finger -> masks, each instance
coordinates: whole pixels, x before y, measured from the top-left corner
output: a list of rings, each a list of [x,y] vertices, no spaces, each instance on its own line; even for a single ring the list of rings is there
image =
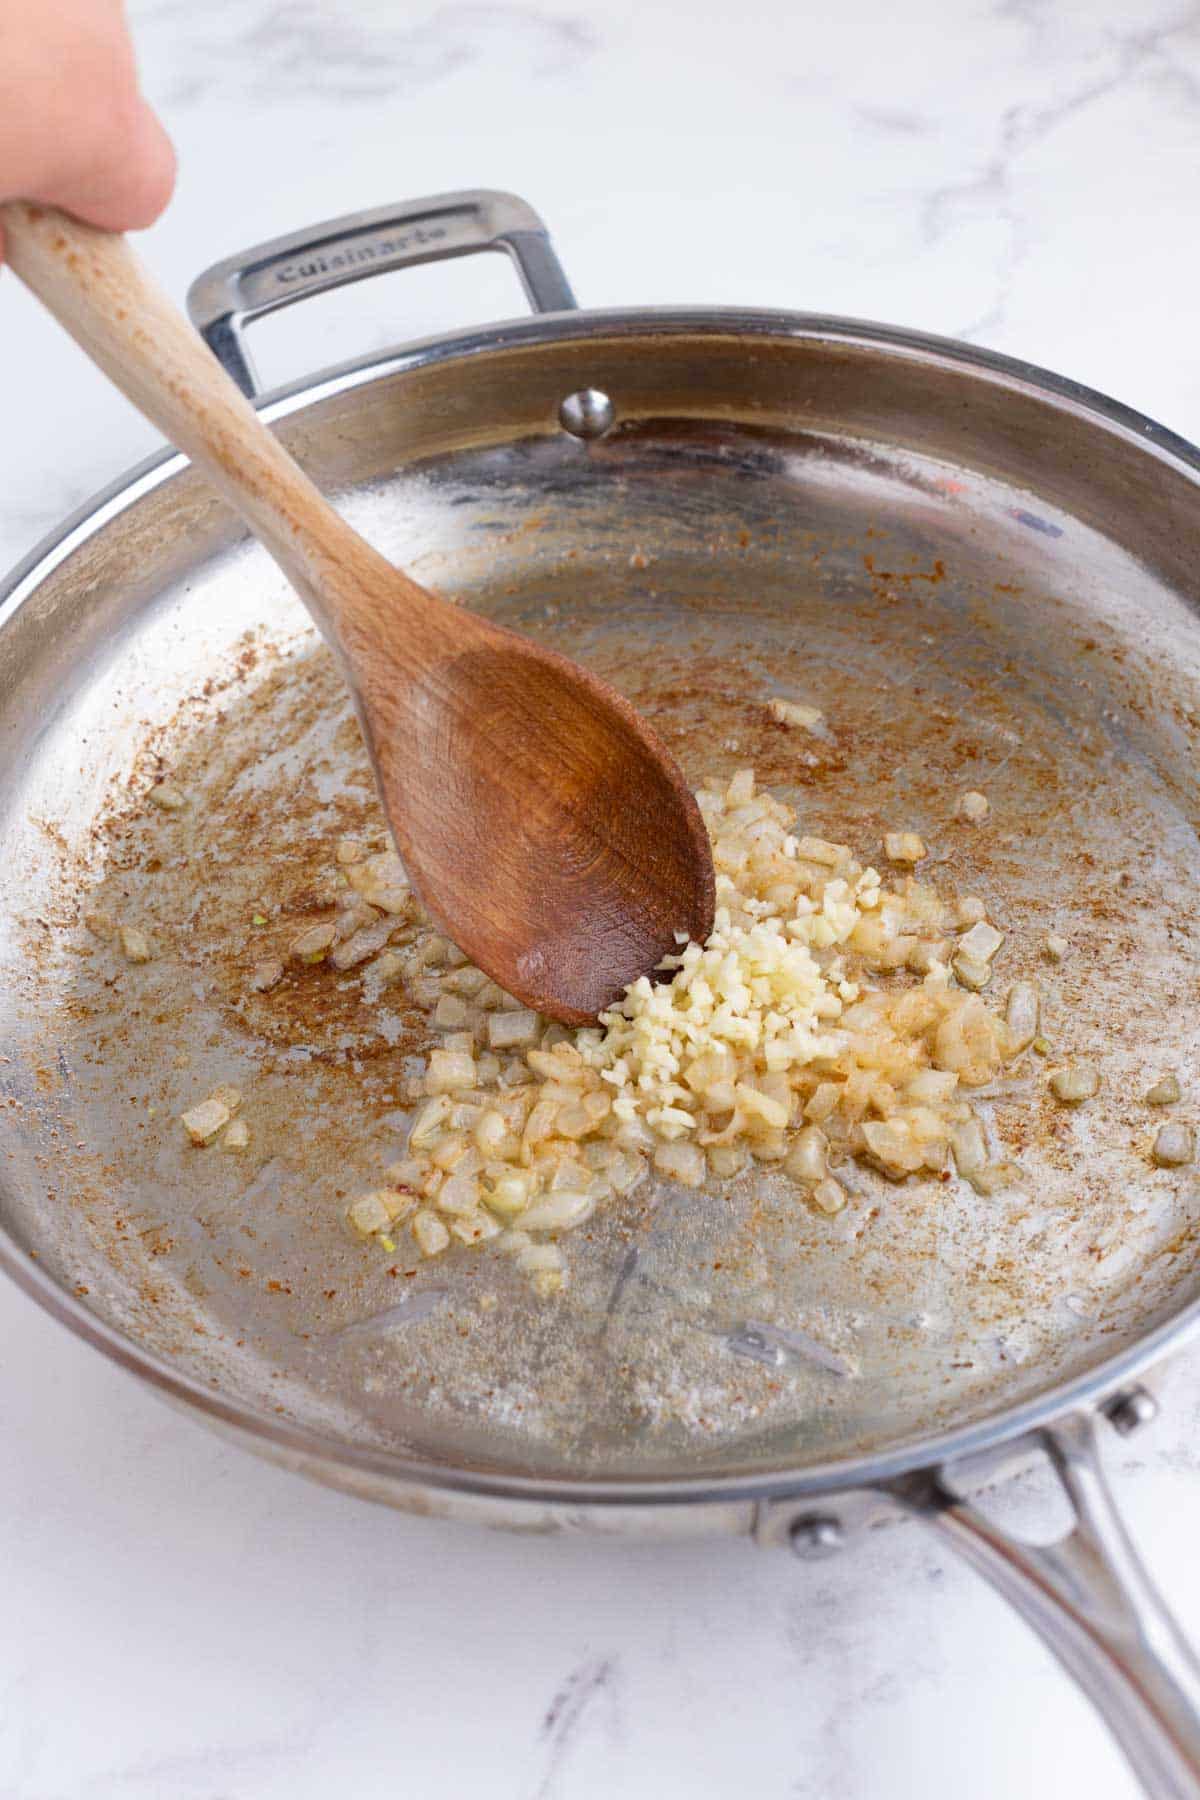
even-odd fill
[[[154,223],[169,202],[175,184],[176,162],[173,145],[154,110],[139,96],[100,146],[89,168],[59,179],[31,197],[59,206],[91,224],[113,231],[140,229]]]

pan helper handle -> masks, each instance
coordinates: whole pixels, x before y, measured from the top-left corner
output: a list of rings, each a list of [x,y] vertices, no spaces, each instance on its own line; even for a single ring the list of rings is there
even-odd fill
[[[513,194],[485,189],[456,192],[350,214],[268,241],[211,266],[192,283],[187,301],[190,318],[223,366],[249,398],[261,392],[245,342],[245,328],[255,319],[306,298],[376,274],[482,252],[505,252],[515,264],[535,313],[574,310],[576,302],[540,217],[528,204]]]

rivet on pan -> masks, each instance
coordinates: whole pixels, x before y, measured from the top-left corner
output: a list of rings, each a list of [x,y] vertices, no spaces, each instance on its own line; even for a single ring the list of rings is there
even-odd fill
[[[820,1560],[836,1554],[844,1545],[844,1531],[839,1521],[830,1515],[808,1514],[794,1521],[789,1530],[790,1545],[794,1553],[803,1560]]]
[[[1159,1412],[1158,1402],[1145,1388],[1137,1387],[1118,1394],[1106,1403],[1103,1410],[1111,1425],[1123,1436],[1129,1435],[1153,1421]]]
[[[603,436],[614,423],[615,411],[610,396],[595,388],[586,388],[568,395],[559,406],[559,419],[563,429],[575,437],[586,440]]]

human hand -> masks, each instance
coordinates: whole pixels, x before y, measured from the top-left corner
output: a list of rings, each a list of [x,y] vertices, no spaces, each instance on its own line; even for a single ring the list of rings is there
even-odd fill
[[[94,225],[117,231],[149,226],[165,207],[175,184],[175,152],[157,116],[141,96],[122,0],[0,0],[0,200],[21,198],[51,203]]]

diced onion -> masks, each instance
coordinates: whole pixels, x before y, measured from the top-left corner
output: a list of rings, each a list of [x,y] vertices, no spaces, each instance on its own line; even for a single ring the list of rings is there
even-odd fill
[[[292,959],[306,963],[315,963],[324,959],[337,938],[337,927],[333,920],[311,927],[293,940],[289,947],[289,954]]]
[[[1037,988],[1030,982],[1022,981],[1014,984],[1008,995],[1005,1017],[1005,1046],[1008,1058],[1012,1058],[1030,1045],[1038,1034],[1040,1005]]]
[[[537,1042],[541,1027],[537,1014],[526,1009],[516,1011],[491,1013],[487,1022],[487,1036],[489,1047],[496,1051],[530,1046]]]
[[[1195,1139],[1191,1128],[1178,1121],[1170,1121],[1159,1128],[1152,1147],[1152,1157],[1155,1163],[1163,1167],[1175,1167],[1189,1164],[1195,1159]]]
[[[958,940],[958,954],[986,963],[993,959],[1004,943],[1004,935],[985,920],[979,920]]]
[[[458,1031],[468,1026],[472,1016],[471,1010],[463,999],[452,993],[443,993],[434,1010],[432,1022],[439,1030]]]
[[[527,1231],[569,1230],[588,1219],[595,1203],[588,1194],[563,1189],[531,1204],[521,1215],[521,1228]]]
[[[362,860],[354,860],[344,869],[351,887],[371,905],[393,916],[404,915],[412,904],[411,891],[399,857],[393,852],[385,852]]]
[[[486,1213],[478,1211],[472,1214],[455,1217],[450,1222],[449,1231],[464,1244],[473,1245],[498,1236],[502,1228]]]
[[[915,864],[927,855],[927,850],[921,838],[915,833],[906,831],[886,834],[884,840],[884,851],[889,860],[898,863]]]
[[[476,1072],[475,1059],[469,1052],[456,1050],[434,1050],[430,1053],[428,1069],[425,1078],[426,1092],[431,1096],[439,1096],[474,1088]]]
[[[1086,1062],[1054,1070],[1049,1077],[1050,1088],[1059,1100],[1068,1104],[1078,1104],[1093,1097],[1099,1091],[1100,1077],[1095,1068]]]
[[[834,1215],[844,1209],[848,1198],[844,1188],[835,1178],[827,1177],[818,1183],[812,1192],[812,1201],[824,1213]]]
[[[431,1139],[450,1110],[451,1103],[447,1095],[441,1094],[429,1100],[421,1109],[414,1120],[409,1133],[409,1144],[411,1148],[419,1148]]]
[[[982,1196],[990,1196],[1019,1184],[1022,1178],[1022,1172],[1016,1164],[1009,1161],[996,1161],[968,1173],[966,1177],[976,1192]]]
[[[193,1145],[202,1146],[211,1143],[230,1121],[233,1112],[221,1099],[213,1096],[181,1114],[181,1121]]]
[[[532,1183],[531,1177],[524,1172],[513,1169],[508,1169],[492,1178],[483,1191],[483,1204],[500,1218],[512,1218],[522,1213],[530,1203]]]
[[[365,925],[334,945],[329,955],[330,964],[341,973],[356,967],[383,950],[393,927],[391,919],[383,919]]]
[[[988,962],[960,952],[953,957],[952,966],[955,974],[960,984],[973,991],[980,991],[991,981],[992,969]]]
[[[653,1155],[654,1166],[661,1174],[686,1186],[695,1187],[702,1185],[706,1172],[706,1160],[704,1152],[698,1145],[682,1142],[669,1142],[659,1146]]]
[[[794,727],[810,731],[817,730],[823,723],[823,713],[817,708],[780,698],[772,698],[767,705],[772,718],[778,723],[788,727]]]
[[[972,1116],[954,1124],[950,1127],[949,1142],[959,1175],[972,1176],[984,1167],[987,1161],[987,1150],[982,1128],[976,1117]]]
[[[801,1183],[815,1183],[823,1179],[827,1173],[828,1140],[818,1127],[808,1126],[799,1132],[791,1149],[785,1159],[785,1169],[790,1178]]]
[[[233,1120],[226,1128],[221,1139],[221,1147],[226,1150],[235,1151],[241,1151],[249,1146],[250,1138],[248,1125],[244,1119],[239,1118]]]
[[[278,958],[270,958],[259,962],[251,970],[247,984],[250,991],[260,993],[267,992],[274,988],[282,980],[284,973],[284,964]]]
[[[436,1195],[436,1204],[439,1212],[465,1217],[478,1209],[480,1194],[479,1183],[473,1174],[462,1174],[455,1171],[441,1184]]]
[[[127,961],[132,964],[144,964],[152,960],[153,952],[149,939],[144,931],[135,926],[121,925],[119,935],[122,951]]]
[[[416,1213],[412,1222],[412,1234],[423,1255],[430,1257],[439,1254],[448,1247],[450,1240],[449,1232],[445,1224],[431,1212],[421,1210]]]

